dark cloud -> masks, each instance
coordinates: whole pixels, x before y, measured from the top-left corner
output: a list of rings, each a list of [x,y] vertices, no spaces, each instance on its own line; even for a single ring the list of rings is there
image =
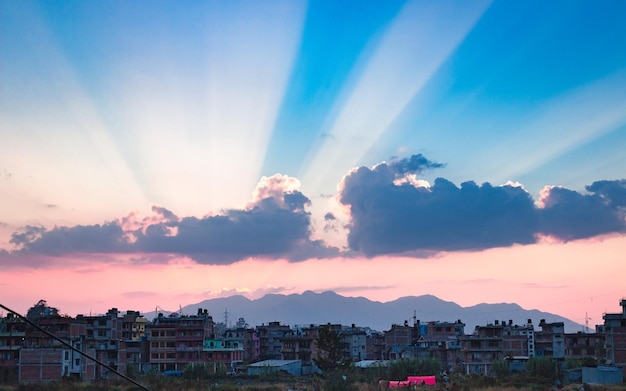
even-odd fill
[[[16,233],[12,235],[11,243],[22,247],[29,252],[53,256],[60,256],[69,253],[118,253],[130,250],[130,245],[124,239],[124,233],[118,222],[110,222],[102,225],[97,225],[66,227],[57,227],[48,231],[41,227],[34,227],[30,226],[20,233]]]
[[[349,229],[348,244],[351,249],[369,256],[426,250],[443,251],[468,250],[536,243],[539,234],[549,235],[561,240],[569,240],[590,237],[601,234],[626,231],[624,219],[625,181],[598,181],[586,189],[593,194],[583,194],[560,188],[551,188],[543,198],[544,208],[537,207],[529,193],[521,187],[509,185],[495,187],[486,182],[480,186],[473,182],[462,183],[460,187],[443,178],[436,179],[432,187],[419,187],[408,181],[397,181],[404,174],[417,173],[429,168],[436,168],[442,166],[426,159],[420,154],[410,158],[376,166],[372,169],[364,167],[354,170],[344,179],[340,197],[341,202],[350,207],[352,220]]]
[[[607,202],[608,202],[609,206],[616,207],[626,207],[626,178],[621,180],[616,180],[610,181],[606,180],[594,182],[592,185],[586,187],[587,191],[595,194]]]
[[[397,160],[395,159],[390,163],[386,165],[388,167],[397,174],[401,175],[409,173],[420,173],[428,169],[441,168],[446,165],[434,162],[427,159],[421,154],[417,154],[410,156],[412,157]]]
[[[56,227],[50,230],[36,226],[28,226],[13,234],[11,243],[19,247],[19,253],[58,256],[74,253],[130,253],[175,254],[188,256],[201,263],[230,263],[251,257],[270,258],[284,258],[296,261],[312,258],[337,255],[338,251],[310,238],[310,215],[305,209],[311,201],[299,191],[287,191],[279,195],[260,199],[248,208],[239,210],[228,210],[219,215],[201,218],[191,217],[180,218],[166,208],[155,206],[151,209],[157,215],[137,222],[135,214],[121,220],[98,225],[66,227]]]
[[[618,232],[624,232],[626,227],[624,217],[623,199],[620,199],[621,193],[615,188],[621,186],[622,191],[626,191],[626,184],[622,181],[604,181],[603,185],[594,186],[597,182],[586,188],[595,192],[590,194],[583,194],[563,188],[555,187],[550,189],[542,200],[545,206],[539,210],[540,222],[540,233],[552,236],[562,240],[569,240],[587,238],[603,234]]]

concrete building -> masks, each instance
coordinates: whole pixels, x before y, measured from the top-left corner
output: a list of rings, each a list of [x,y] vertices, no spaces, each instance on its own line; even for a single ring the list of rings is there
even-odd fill
[[[262,360],[280,360],[282,357],[282,338],[291,332],[291,328],[287,325],[281,325],[280,322],[271,322],[267,325],[264,324],[256,327],[259,336],[260,358]]]
[[[66,378],[72,377],[83,380],[94,380],[96,376],[96,364],[79,353],[65,346],[50,336],[31,326],[27,326],[22,347],[19,354],[18,382],[43,382],[56,381]],[[85,321],[67,317],[57,316],[40,318],[38,322],[40,327],[59,338],[79,351],[94,355],[96,351],[86,345],[87,325]]]
[[[282,346],[281,350],[282,356],[281,360],[300,360],[305,372],[312,373],[313,362],[313,358],[317,356],[316,351],[317,350],[316,343],[319,333],[319,328],[313,324],[309,326],[299,327],[298,326],[294,327],[291,331],[283,336],[281,340]]]
[[[417,358],[418,340],[421,334],[419,321],[415,321],[413,325],[411,326],[406,322],[402,325],[393,324],[390,330],[384,332],[385,354],[385,359],[393,360],[407,358]]]
[[[540,357],[550,357],[561,360],[565,358],[565,347],[564,324],[563,322],[559,322],[547,323],[544,318],[539,322],[540,331],[535,332],[535,356]]]
[[[466,374],[477,374],[490,375],[492,371],[493,362],[497,360],[509,360],[513,359],[520,360],[526,360],[530,357],[533,357],[536,350],[535,345],[536,338],[531,319],[524,325],[520,326],[513,324],[512,320],[501,322],[497,320],[492,324],[484,326],[476,326],[474,334],[461,337],[464,368]]]
[[[622,313],[608,313],[603,316],[605,336],[606,360],[607,364],[620,368],[622,371],[623,377],[626,377],[626,299],[622,299],[620,302],[622,309]]]
[[[459,320],[453,323],[449,322],[431,321],[426,324],[422,324],[422,334],[418,339],[418,357],[421,359],[437,359],[447,371],[459,371],[463,370],[462,366],[463,356],[461,348],[462,347],[460,339],[464,334],[464,329],[465,325]]]
[[[349,327],[343,328],[340,333],[341,333],[342,340],[346,346],[347,350],[347,356],[351,361],[355,362],[363,360],[367,357],[367,351],[366,347],[367,339],[366,331],[358,327],[354,323]]]
[[[198,309],[198,314],[190,316],[175,314],[167,316],[160,314],[146,327],[150,345],[149,361],[151,370],[158,372],[173,371],[182,371],[190,364],[211,362],[211,351],[204,351],[204,340],[214,338],[214,323],[207,310]]]
[[[596,363],[602,363],[605,357],[599,357],[598,355],[603,352],[604,342],[604,333],[586,333],[580,332],[578,333],[569,333],[564,335],[565,355],[565,359],[586,359],[593,358]]]
[[[5,317],[0,319],[0,374],[7,379],[12,377],[17,378],[17,371],[19,360],[19,355],[23,340],[25,336],[26,323],[11,313],[10,313]]]

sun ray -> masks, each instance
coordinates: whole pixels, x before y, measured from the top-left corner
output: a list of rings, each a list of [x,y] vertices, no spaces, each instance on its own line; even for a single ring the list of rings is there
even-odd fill
[[[302,181],[312,194],[319,194],[322,188],[327,189],[337,183],[341,174],[354,167],[423,86],[466,36],[487,8],[489,2],[463,3],[447,3],[409,2],[391,23],[375,52],[371,57],[359,79],[327,133],[333,136],[325,139],[310,158],[302,177]]]

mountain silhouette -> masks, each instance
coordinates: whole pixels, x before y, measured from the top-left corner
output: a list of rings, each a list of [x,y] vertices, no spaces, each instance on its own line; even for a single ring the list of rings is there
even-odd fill
[[[532,309],[525,309],[514,303],[482,304],[466,307],[428,295],[402,297],[388,302],[372,301],[363,297],[345,297],[331,291],[319,293],[306,291],[301,294],[269,294],[255,300],[239,295],[222,298],[211,299],[182,307],[182,314],[196,314],[198,308],[207,309],[216,323],[225,321],[227,316],[228,326],[234,325],[242,317],[250,327],[276,321],[288,325],[324,324],[328,323],[359,326],[381,331],[389,330],[392,324],[402,324],[407,320],[411,325],[414,317],[424,323],[431,321],[441,321],[454,322],[460,319],[465,325],[465,334],[471,334],[476,325],[484,325],[498,321],[512,322],[518,325],[525,324],[530,318],[537,331],[540,320],[544,319],[548,322],[564,322],[566,332],[574,332],[581,331],[583,326],[559,315]],[[150,319],[157,315],[153,312],[149,312],[145,315]]]

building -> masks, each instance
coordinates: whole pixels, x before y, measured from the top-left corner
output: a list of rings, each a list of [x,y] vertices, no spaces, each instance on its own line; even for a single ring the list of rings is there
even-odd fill
[[[76,319],[86,323],[86,343],[95,350],[95,358],[121,373],[126,374],[126,345],[123,341],[123,320],[117,308],[111,308],[106,314],[90,316],[78,315]],[[96,366],[96,378],[103,379],[113,378],[118,375],[111,373],[106,367]]]
[[[583,359],[593,360],[593,364],[601,363],[605,360],[604,353],[604,333],[586,333],[580,332],[578,333],[569,333],[564,335],[565,355],[565,359],[572,359],[585,360]],[[602,357],[599,356],[602,352]]]
[[[549,357],[560,360],[564,359],[565,355],[564,322],[559,322],[547,323],[544,318],[539,322],[540,331],[535,332],[535,356],[540,357]]]
[[[17,379],[17,373],[20,349],[25,336],[25,322],[11,313],[4,318],[0,318],[0,372],[1,378],[13,378]]]
[[[476,374],[491,375],[494,361],[499,360],[528,360],[529,357],[533,357],[536,351],[535,344],[536,339],[533,324],[529,318],[527,324],[520,326],[514,325],[512,320],[501,322],[497,320],[492,324],[484,326],[476,326],[474,334],[461,337],[464,370],[466,374]]]
[[[503,344],[503,328],[497,320],[495,324],[491,324],[484,326],[476,326],[474,334],[466,336],[462,339],[465,374],[478,374],[489,375],[494,361],[504,359]]]
[[[267,325],[264,324],[256,328],[259,338],[260,360],[280,360],[282,357],[282,339],[292,331],[288,325],[281,325],[280,322],[271,322]]]
[[[190,364],[210,362],[213,358],[210,351],[204,351],[204,340],[215,338],[213,320],[206,310],[198,309],[198,313],[192,316],[180,315],[175,313],[168,316],[161,314],[151,323],[147,325],[146,330],[149,341],[149,361],[151,370],[158,372],[173,371],[182,371]]]
[[[447,371],[458,371],[463,370],[461,363],[463,359],[460,339],[464,334],[464,329],[465,325],[459,320],[453,323],[449,322],[431,321],[421,327],[422,333],[418,339],[418,356],[421,360],[430,358],[438,360]]]
[[[298,360],[266,360],[247,365],[247,372],[248,376],[260,376],[275,373],[289,374],[295,376],[300,376],[302,373],[302,363]]]
[[[420,327],[420,323],[417,319],[412,326],[409,326],[408,321],[405,321],[404,325],[392,324],[391,329],[384,332],[385,354],[385,359],[393,360],[395,359],[414,358],[418,358],[418,340],[421,334]]]
[[[355,362],[363,360],[367,357],[367,351],[366,347],[367,339],[367,334],[364,329],[356,327],[354,323],[349,327],[343,328],[341,331],[342,342],[346,345],[347,351],[347,356],[351,361]]]
[[[622,369],[622,374],[626,379],[626,299],[622,299],[620,302],[622,309],[622,313],[608,313],[603,315],[605,336],[606,361],[607,365],[611,365]]]
[[[25,329],[24,341],[19,353],[18,382],[44,382],[55,381],[71,377],[83,380],[94,380],[96,376],[96,364],[82,355],[41,331],[29,325]],[[84,320],[56,315],[40,318],[38,322],[39,326],[79,351],[93,356],[96,350],[88,346],[86,337],[87,331],[87,324]]]
[[[295,327],[288,333],[283,336],[281,340],[282,346],[281,351],[282,355],[281,359],[291,361],[296,360],[300,360],[304,373],[313,373],[313,358],[317,356],[317,350],[316,343],[319,333],[319,328],[313,324],[309,326],[299,327]]]

